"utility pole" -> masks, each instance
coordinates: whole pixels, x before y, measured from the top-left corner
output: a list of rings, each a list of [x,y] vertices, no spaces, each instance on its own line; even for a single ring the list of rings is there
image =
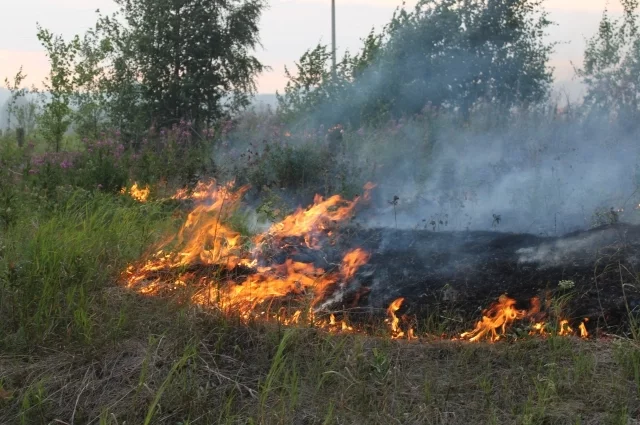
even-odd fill
[[[332,76],[335,80],[336,76],[336,36],[335,13],[335,0],[331,0],[331,13],[332,35]]]

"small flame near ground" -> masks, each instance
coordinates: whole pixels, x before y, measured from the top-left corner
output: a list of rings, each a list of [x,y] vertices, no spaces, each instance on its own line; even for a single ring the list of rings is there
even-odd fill
[[[505,295],[501,295],[498,300],[488,308],[483,311],[482,319],[478,321],[474,329],[461,334],[459,338],[468,340],[473,342],[485,339],[493,342],[497,341],[506,335],[508,329],[517,321],[529,320],[531,324],[530,326],[529,335],[540,335],[545,336],[553,333],[550,329],[550,323],[542,321],[535,321],[535,317],[540,316],[541,310],[541,303],[539,298],[535,297],[531,299],[531,306],[528,311],[515,308],[516,300]],[[557,335],[562,336],[576,335],[574,331],[570,326],[568,319],[562,319],[558,321],[557,331]],[[585,323],[589,319],[585,319],[579,326],[580,336],[585,339],[589,336]]]
[[[148,185],[143,188],[138,186],[138,184],[134,182],[130,189],[122,188],[120,192],[122,194],[128,193],[131,197],[137,201],[142,203],[146,202],[150,194],[150,189]]]
[[[233,182],[221,185],[212,181],[198,183],[192,191],[181,189],[171,199],[194,201],[195,205],[177,235],[156,247],[156,254],[144,263],[130,265],[122,276],[127,287],[146,295],[160,295],[189,287],[197,289],[188,299],[191,303],[238,316],[244,320],[276,321],[286,325],[311,324],[332,332],[366,332],[359,324],[349,322],[347,315],[338,320],[334,312],[326,311],[327,306],[340,300],[345,291],[354,290],[359,294],[365,293],[367,288],[356,288],[356,272],[369,261],[370,254],[361,248],[352,249],[345,254],[340,265],[328,271],[309,263],[298,262],[288,257],[282,264],[274,264],[269,253],[279,252],[296,244],[319,252],[330,235],[334,235],[340,223],[351,218],[359,202],[368,202],[370,191],[376,186],[369,182],[364,188],[364,195],[351,201],[335,195],[325,199],[317,194],[312,205],[305,209],[300,208],[262,233],[248,239],[225,224],[239,206],[248,186],[236,188]],[[475,328],[452,338],[474,342],[484,340],[493,342],[505,337],[514,323],[529,320],[529,335],[547,336],[554,333],[551,325],[541,319],[540,299],[532,298],[530,310],[516,309],[516,300],[504,295],[484,311]],[[390,303],[386,311],[390,337],[394,339],[418,339],[415,323],[405,315],[397,315],[406,299],[398,298]],[[555,333],[561,336],[578,335],[585,339],[589,336],[584,322],[580,323],[577,334],[569,325],[568,319],[559,320]],[[135,183],[128,192],[135,199],[145,203],[149,194],[149,188],[140,189]]]

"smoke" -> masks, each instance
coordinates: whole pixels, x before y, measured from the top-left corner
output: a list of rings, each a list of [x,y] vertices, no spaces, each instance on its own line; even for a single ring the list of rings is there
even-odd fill
[[[364,226],[439,231],[495,231],[557,236],[616,220],[634,222],[638,219],[637,168],[640,151],[636,132],[628,131],[630,123],[610,121],[607,110],[601,116],[585,111],[557,114],[553,103],[545,100],[536,107],[520,110],[500,108],[496,99],[539,101],[549,82],[545,48],[542,41],[517,38],[501,47],[504,61],[498,61],[491,38],[472,49],[467,42],[477,35],[464,19],[449,21],[449,11],[436,6],[431,12],[419,14],[405,29],[394,33],[384,48],[386,52],[359,75],[354,83],[347,81],[325,104],[315,104],[327,87],[300,93],[295,100],[312,112],[301,117],[291,128],[300,128],[313,123],[342,123],[346,125],[344,139],[345,163],[364,170],[361,177],[376,183],[373,208],[357,217]],[[370,121],[380,111],[376,129],[359,129],[365,117]],[[473,105],[467,122],[461,123],[457,109]],[[405,116],[384,126],[381,122],[390,116]],[[481,19],[491,18],[480,9],[471,8]],[[529,56],[522,46],[527,46],[541,54]],[[508,26],[499,30],[513,37]],[[439,108],[424,107],[431,102]],[[496,16],[496,23],[506,17]]]
[[[534,263],[540,264],[542,268],[558,266],[565,263],[569,260],[573,263],[578,259],[593,258],[604,248],[618,241],[618,233],[613,229],[609,228],[582,235],[560,239],[549,243],[543,243],[536,247],[530,247],[518,249],[515,253],[519,256],[518,261],[521,264]]]
[[[601,126],[572,121],[537,120],[526,116],[500,130],[465,129],[452,127],[443,131],[431,146],[431,154],[422,158],[415,158],[425,141],[414,143],[409,139],[403,141],[408,146],[401,146],[402,137],[395,137],[394,144],[396,151],[407,150],[404,155],[396,155],[393,165],[380,174],[375,214],[369,214],[362,218],[366,226],[409,228],[424,228],[432,230],[490,230],[554,236],[586,228],[612,220],[635,221],[637,213],[635,208],[637,181],[636,170],[640,149],[632,135],[601,120]],[[399,198],[395,206],[389,202],[395,195]],[[612,208],[616,217],[607,216]]]

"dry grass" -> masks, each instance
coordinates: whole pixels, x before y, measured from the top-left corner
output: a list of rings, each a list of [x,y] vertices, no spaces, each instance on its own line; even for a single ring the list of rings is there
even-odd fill
[[[491,344],[475,344],[446,341],[427,343],[399,341],[352,335],[332,335],[312,329],[284,329],[255,324],[248,326],[162,300],[141,298],[114,288],[104,291],[99,311],[95,311],[109,336],[92,346],[35,347],[30,354],[0,356],[0,424],[208,424],[212,423],[245,424],[447,424],[470,423],[519,424],[637,424],[640,413],[640,345],[628,340],[581,341],[570,338],[537,339]],[[112,332],[116,321],[122,324],[117,335]]]

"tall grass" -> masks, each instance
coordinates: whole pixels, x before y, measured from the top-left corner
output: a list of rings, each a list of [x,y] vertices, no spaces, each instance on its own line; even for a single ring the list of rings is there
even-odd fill
[[[90,342],[94,336],[93,328],[97,319],[92,305],[95,290],[113,284],[128,262],[136,260],[151,243],[173,226],[172,220],[168,220],[170,212],[155,204],[140,205],[129,199],[109,194],[92,193],[81,190],[72,190],[65,194],[64,199],[50,208],[45,208],[30,199],[22,199],[21,213],[17,221],[0,236],[3,251],[0,255],[0,312],[2,316],[0,344],[5,347],[32,342],[42,342],[52,337],[58,337],[67,340],[80,339]]]

